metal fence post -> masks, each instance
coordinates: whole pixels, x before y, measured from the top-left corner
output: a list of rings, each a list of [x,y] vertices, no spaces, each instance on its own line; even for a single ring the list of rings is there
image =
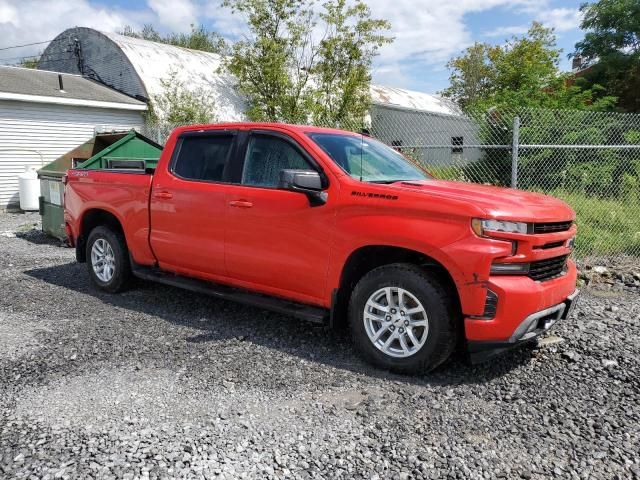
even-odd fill
[[[517,188],[518,182],[518,170],[519,138],[520,120],[519,116],[515,116],[513,120],[512,152],[511,182],[511,188]]]

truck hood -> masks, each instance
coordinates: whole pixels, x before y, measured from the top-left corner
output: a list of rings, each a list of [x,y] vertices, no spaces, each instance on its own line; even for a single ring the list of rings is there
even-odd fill
[[[541,194],[513,189],[462,182],[431,180],[423,181],[415,181],[397,182],[391,186],[404,190],[410,190],[431,196],[455,199],[471,204],[483,210],[486,215],[495,218],[525,221],[547,222],[575,220],[575,212],[563,201],[553,197]]]

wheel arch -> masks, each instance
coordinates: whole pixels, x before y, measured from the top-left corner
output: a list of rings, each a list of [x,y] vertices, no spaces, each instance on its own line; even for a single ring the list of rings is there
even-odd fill
[[[86,242],[90,233],[95,227],[102,226],[106,226],[116,232],[120,233],[124,238],[124,231],[121,220],[113,213],[105,209],[99,208],[91,208],[84,212],[79,222],[80,228],[76,243],[76,258],[78,262],[82,263],[86,262]]]
[[[370,271],[378,267],[395,263],[410,263],[420,266],[434,274],[446,290],[452,294],[451,298],[456,312],[461,313],[460,295],[456,284],[449,270],[440,262],[434,258],[422,252],[402,247],[387,245],[370,245],[360,247],[353,251],[346,260],[341,271],[338,288],[333,291],[330,323],[332,327],[340,328],[347,324],[347,313],[350,293],[361,278]]]

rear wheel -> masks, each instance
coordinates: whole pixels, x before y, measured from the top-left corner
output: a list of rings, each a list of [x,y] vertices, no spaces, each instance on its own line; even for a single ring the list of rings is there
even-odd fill
[[[374,269],[361,279],[353,290],[349,307],[350,326],[355,346],[366,360],[380,367],[402,373],[418,373],[430,371],[445,361],[454,350],[458,336],[457,318],[448,293],[435,276],[413,264],[391,264]]]
[[[102,290],[112,293],[120,292],[126,288],[131,277],[131,269],[128,256],[128,251],[124,237],[120,233],[103,226],[93,228],[88,238],[86,255],[89,274],[94,284]]]

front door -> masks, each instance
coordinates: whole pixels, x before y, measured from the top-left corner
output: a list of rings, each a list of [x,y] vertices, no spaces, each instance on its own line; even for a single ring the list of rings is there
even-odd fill
[[[178,140],[169,168],[158,172],[154,178],[150,202],[151,246],[161,268],[179,273],[218,280],[226,274],[224,266],[224,221],[226,206],[228,166],[234,148],[236,131],[207,131],[203,132],[185,132]]]
[[[248,136],[240,183],[230,187],[227,203],[227,214],[225,238],[225,255],[227,271],[230,278],[241,281],[245,286],[273,294],[285,294],[302,302],[321,303],[325,296],[325,292],[331,240],[334,222],[334,202],[336,198],[337,182],[329,186],[327,203],[321,206],[311,206],[305,194],[277,189],[281,169],[318,170],[317,164],[291,139],[285,135],[253,132]]]

